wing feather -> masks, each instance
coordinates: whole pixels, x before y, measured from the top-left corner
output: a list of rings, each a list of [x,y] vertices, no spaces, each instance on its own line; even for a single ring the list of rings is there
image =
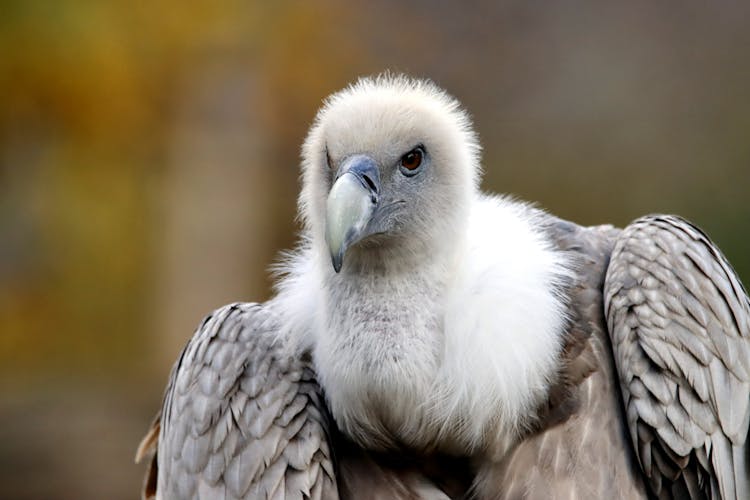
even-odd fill
[[[658,498],[748,498],[750,479],[747,436],[750,419],[750,303],[745,290],[728,262],[705,234],[687,221],[673,216],[648,216],[634,222],[621,233],[613,251],[605,282],[605,310],[626,408],[628,424],[639,460],[653,492]]]
[[[216,311],[204,320],[174,366],[167,387],[162,410],[138,450],[138,460],[151,451],[156,453],[144,487],[143,498],[239,498],[334,499],[338,497],[331,443],[330,421],[321,392],[315,380],[309,357],[287,355],[278,336],[278,325],[275,316],[268,306],[256,304],[232,304]]]

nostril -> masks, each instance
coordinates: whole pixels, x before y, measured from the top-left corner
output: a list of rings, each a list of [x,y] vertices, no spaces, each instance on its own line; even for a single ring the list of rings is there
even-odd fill
[[[339,170],[339,176],[349,173],[357,177],[363,188],[368,189],[375,200],[379,194],[380,182],[380,174],[378,166],[374,160],[365,155],[355,155],[346,159],[341,166]]]
[[[378,190],[377,186],[370,176],[366,174],[363,174],[362,177],[372,191],[377,194]]]

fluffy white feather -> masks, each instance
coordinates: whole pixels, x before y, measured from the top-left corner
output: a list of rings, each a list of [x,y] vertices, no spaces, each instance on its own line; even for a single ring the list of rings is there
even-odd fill
[[[430,83],[389,76],[363,80],[329,99],[318,115],[303,149],[303,186],[299,208],[305,227],[302,248],[279,267],[284,272],[274,303],[284,314],[287,332],[299,348],[312,348],[319,378],[327,394],[335,420],[346,434],[366,446],[376,448],[401,444],[468,454],[480,449],[499,455],[508,447],[545,396],[557,363],[565,320],[565,305],[556,290],[571,268],[564,255],[554,250],[538,228],[541,212],[507,199],[487,197],[478,192],[479,148],[469,120],[455,100]],[[425,144],[431,156],[429,181],[397,217],[398,233],[352,249],[340,274],[334,273],[324,240],[325,200],[331,181],[327,158],[334,162],[350,154],[366,152],[386,166],[416,142]]]
[[[494,435],[496,453],[504,451],[544,399],[550,381],[554,374],[566,320],[566,305],[557,291],[571,272],[571,264],[563,253],[555,251],[539,230],[541,213],[507,198],[481,197],[475,202],[468,224],[468,245],[462,258],[455,285],[449,292],[445,310],[445,339],[443,363],[435,379],[436,412],[440,420],[470,418],[461,430],[464,443],[470,446],[480,444],[488,431]]]

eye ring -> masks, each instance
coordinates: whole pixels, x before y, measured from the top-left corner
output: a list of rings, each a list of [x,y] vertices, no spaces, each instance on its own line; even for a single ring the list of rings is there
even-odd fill
[[[425,154],[424,147],[419,145],[403,155],[399,161],[400,168],[403,174],[409,176],[416,174],[423,163]]]

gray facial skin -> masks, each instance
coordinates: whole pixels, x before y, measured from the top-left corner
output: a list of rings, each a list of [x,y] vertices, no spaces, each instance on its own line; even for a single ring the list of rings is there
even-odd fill
[[[401,158],[393,165],[381,166],[370,156],[362,154],[355,154],[345,158],[341,163],[335,176],[335,180],[326,199],[326,238],[334,270],[338,273],[341,269],[345,255],[349,247],[373,235],[386,235],[394,232],[398,224],[398,215],[399,207],[406,204],[406,199],[418,200],[420,178],[416,175],[421,173],[424,151],[423,146],[419,146],[419,166],[413,172],[400,166]],[[391,175],[384,173],[383,177],[387,178],[386,184],[381,183],[381,168],[391,170]]]

